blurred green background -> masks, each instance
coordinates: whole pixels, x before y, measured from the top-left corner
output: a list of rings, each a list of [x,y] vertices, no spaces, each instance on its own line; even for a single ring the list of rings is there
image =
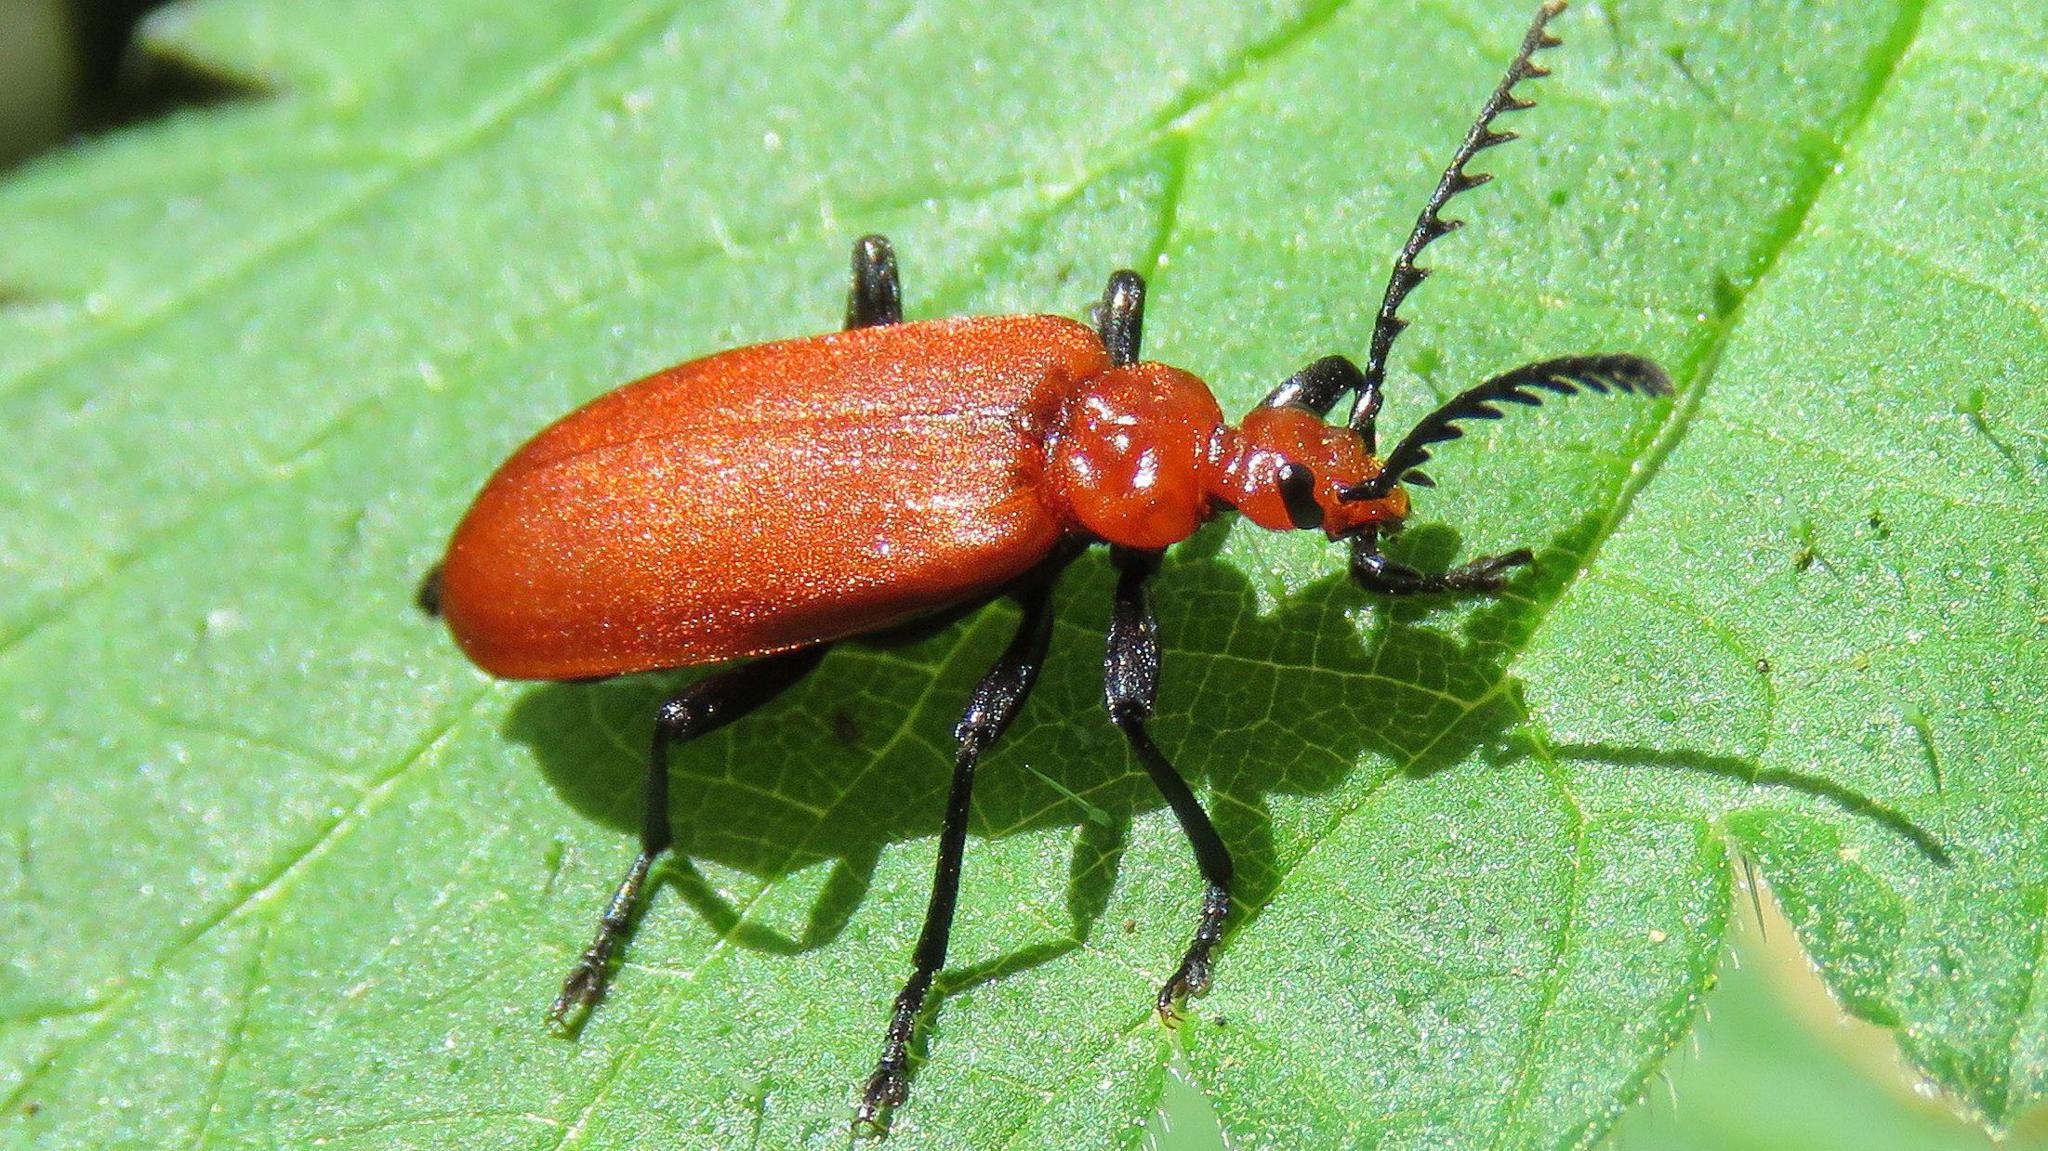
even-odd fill
[[[1624,1120],[1608,1145],[1627,1151],[1960,1151],[1998,1146],[2013,1151],[2048,1149],[2048,1116],[2035,1115],[2001,1145],[1917,1087],[1899,1065],[1889,1036],[1880,1029],[1845,1019],[1825,994],[1782,923],[1766,906],[1740,914],[1745,926],[1692,1043],[1676,1054],[1649,1094]],[[133,24],[156,5],[148,0],[0,0],[0,177],[39,154],[170,110],[224,98],[228,90],[173,62],[149,59],[128,50]],[[1170,1075],[1165,1104],[1145,1140],[1151,1151],[1212,1151],[1230,1146],[1198,1085]]]
[[[0,164],[12,165],[18,159],[61,138],[71,125],[74,103],[82,86],[77,64],[77,39],[68,19],[70,5],[54,0],[0,0]]]

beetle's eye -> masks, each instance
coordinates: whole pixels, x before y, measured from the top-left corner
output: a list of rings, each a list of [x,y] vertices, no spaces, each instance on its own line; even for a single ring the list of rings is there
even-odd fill
[[[1289,518],[1295,528],[1305,530],[1322,528],[1324,521],[1324,512],[1314,497],[1314,477],[1309,468],[1292,462],[1281,465],[1277,475],[1277,488]]]

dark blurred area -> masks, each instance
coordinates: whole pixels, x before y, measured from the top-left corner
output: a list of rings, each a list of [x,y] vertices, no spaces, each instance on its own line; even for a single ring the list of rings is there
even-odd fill
[[[0,0],[0,173],[75,140],[152,118],[176,107],[214,103],[234,97],[237,88],[172,58],[156,57],[135,49],[137,24],[168,0]]]

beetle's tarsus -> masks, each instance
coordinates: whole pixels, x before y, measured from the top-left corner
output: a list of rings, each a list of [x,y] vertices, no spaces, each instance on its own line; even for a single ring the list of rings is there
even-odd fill
[[[629,932],[640,892],[659,849],[642,851],[621,881],[600,919],[597,933],[565,981],[548,1014],[549,1023],[562,1032],[573,1032],[572,1016],[584,1016],[601,1001],[608,986],[612,956],[619,943]],[[664,761],[662,771],[665,779],[666,769]]]
[[[900,1014],[903,1004],[899,996],[897,1018],[908,1019],[912,1026],[903,1027],[899,1044],[896,1027],[892,1026],[887,1051],[865,1084],[853,1124],[856,1133],[879,1139],[888,1135],[887,1116],[908,1099],[908,1044],[915,1018],[915,1009],[907,1016]]]
[[[886,1115],[908,1099],[909,1051],[917,1020],[930,987],[931,977],[920,971],[895,999],[880,1059],[864,1086],[855,1119],[856,1128],[865,1128],[876,1135],[887,1134]]]
[[[1180,1008],[1189,1000],[1206,994],[1211,983],[1212,967],[1206,955],[1198,958],[1191,955],[1184,958],[1178,970],[1162,986],[1156,1001],[1156,1010],[1165,1026],[1177,1027],[1186,1017]]]
[[[1210,986],[1213,969],[1211,951],[1222,938],[1224,924],[1230,912],[1231,904],[1227,885],[1213,882],[1206,889],[1201,918],[1194,936],[1177,969],[1161,988],[1156,1005],[1163,1023],[1175,1027],[1182,1017],[1179,1007],[1188,1000],[1206,994]]]
[[[561,991],[548,1012],[546,1021],[557,1031],[565,1034],[574,1032],[577,1023],[602,1000],[608,983],[608,954],[598,955],[594,945],[565,981]]]

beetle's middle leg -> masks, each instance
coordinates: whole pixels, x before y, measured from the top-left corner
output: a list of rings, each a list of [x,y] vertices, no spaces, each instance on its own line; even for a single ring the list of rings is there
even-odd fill
[[[1113,723],[1125,734],[1130,746],[1182,826],[1207,884],[1197,929],[1175,973],[1162,986],[1155,1005],[1163,1020],[1177,1018],[1176,1003],[1207,991],[1211,973],[1210,952],[1222,936],[1223,926],[1231,908],[1232,859],[1208,816],[1184,780],[1150,738],[1145,723],[1154,709],[1160,660],[1156,623],[1145,592],[1145,583],[1157,569],[1159,554],[1117,547],[1111,554],[1119,576],[1109,631],[1105,668],[1105,700]]]
[[[605,907],[596,935],[565,982],[548,1015],[558,1026],[576,1009],[593,1007],[603,996],[608,982],[612,953],[630,930],[642,887],[653,863],[673,842],[668,799],[668,748],[672,745],[718,729],[771,701],[817,666],[829,646],[821,644],[773,655],[698,680],[665,702],[658,710],[644,790],[643,826],[640,852]]]
[[[914,954],[914,972],[895,999],[880,1060],[865,1086],[857,1113],[856,1126],[879,1130],[879,1115],[907,1099],[909,1047],[918,1017],[935,976],[943,968],[957,899],[974,773],[978,763],[1022,708],[1043,664],[1052,635],[1051,590],[1058,565],[1034,577],[1015,593],[1024,615],[1008,648],[977,685],[955,730],[956,758],[941,835],[935,878],[926,917]]]
[[[865,327],[900,323],[902,319],[901,290],[898,269],[892,247],[887,239],[877,234],[870,234],[856,241],[852,256],[852,282],[849,290],[845,326],[848,330]]]

